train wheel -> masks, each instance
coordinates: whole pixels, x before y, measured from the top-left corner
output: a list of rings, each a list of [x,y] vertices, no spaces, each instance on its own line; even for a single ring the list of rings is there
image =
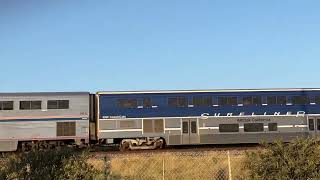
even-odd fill
[[[159,139],[155,142],[156,144],[156,148],[158,149],[160,149],[164,148],[164,140],[163,139]]]
[[[120,151],[125,151],[130,150],[130,142],[126,141],[122,142],[121,141],[120,147]]]

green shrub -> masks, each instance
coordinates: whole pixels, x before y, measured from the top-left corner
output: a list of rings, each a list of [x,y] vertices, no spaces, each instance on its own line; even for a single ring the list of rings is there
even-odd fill
[[[247,175],[245,179],[263,179],[267,180],[272,179],[284,179],[282,180],[291,179],[304,179],[302,180],[311,179],[320,179],[320,148],[318,140],[310,138],[303,139],[299,138],[290,143],[285,143],[278,141],[272,144],[264,144],[265,148],[254,152],[247,153],[247,159],[244,165],[244,172],[247,172]]]
[[[67,179],[93,179],[100,173],[92,165],[88,163],[89,154],[85,151],[81,152],[75,152],[71,149],[65,149],[61,150],[32,151],[27,153],[23,153],[15,155],[9,157],[0,170],[0,179],[31,179],[35,180],[39,179],[44,180]]]

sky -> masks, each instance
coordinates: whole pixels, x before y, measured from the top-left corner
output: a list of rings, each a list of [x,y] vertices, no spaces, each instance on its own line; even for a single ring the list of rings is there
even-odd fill
[[[320,88],[320,1],[316,0],[219,0],[163,0],[159,1],[141,0],[104,0],[90,1],[84,0],[56,1],[37,0],[22,1],[16,0],[0,0],[0,92],[82,91],[155,90],[196,89],[270,88]]]

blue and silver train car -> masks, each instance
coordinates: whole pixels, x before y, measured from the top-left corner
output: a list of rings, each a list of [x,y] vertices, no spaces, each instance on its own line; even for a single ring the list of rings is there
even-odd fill
[[[50,146],[59,146],[65,144],[82,144],[89,143],[89,100],[90,96],[88,92],[58,92],[54,93],[0,93],[0,151],[16,151],[19,145],[23,149],[29,149],[35,146],[41,146],[44,148]]]
[[[258,143],[264,140],[269,142],[278,138],[289,141],[298,136],[315,136],[320,134],[320,89],[250,89],[246,90],[238,89],[232,90],[210,90],[156,91],[107,92],[98,92],[97,95],[97,123],[97,137],[101,143],[111,143],[120,144],[123,149],[152,149],[165,145],[210,144],[253,143]]]

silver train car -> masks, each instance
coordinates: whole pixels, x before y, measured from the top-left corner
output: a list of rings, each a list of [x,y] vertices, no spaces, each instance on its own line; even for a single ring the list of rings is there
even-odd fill
[[[57,92],[55,93],[0,93],[0,151],[16,151],[19,145],[24,150],[29,149],[35,146],[45,148],[59,146],[66,144],[74,144],[79,145],[89,143],[89,116],[90,104],[89,102],[90,96],[88,92]]]
[[[152,149],[161,148],[162,145],[188,145],[211,144],[236,144],[249,143],[272,142],[277,139],[288,142],[298,137],[320,136],[320,116],[308,116],[302,113],[294,115],[277,115],[269,116],[265,115],[247,116],[215,116],[199,117],[153,118],[131,119],[117,119],[99,120],[99,139],[103,140],[107,143],[114,143],[119,144],[125,149]]]

